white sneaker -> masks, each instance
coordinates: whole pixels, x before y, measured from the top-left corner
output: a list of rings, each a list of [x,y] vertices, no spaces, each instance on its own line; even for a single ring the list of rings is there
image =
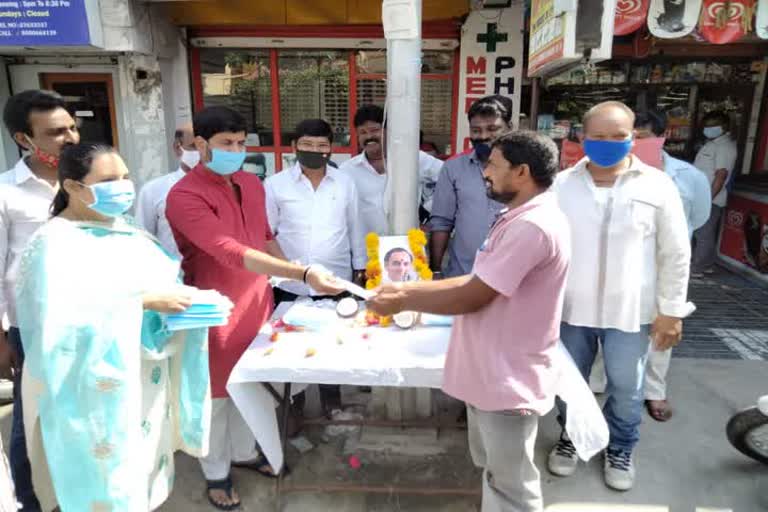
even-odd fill
[[[604,459],[604,477],[606,485],[611,488],[618,491],[625,491],[629,490],[633,487],[635,478],[635,470],[632,452],[621,449],[608,447],[605,452]]]
[[[578,459],[575,447],[565,432],[563,432],[560,439],[550,452],[548,458],[548,470],[555,475],[564,477],[572,475],[577,470]]]

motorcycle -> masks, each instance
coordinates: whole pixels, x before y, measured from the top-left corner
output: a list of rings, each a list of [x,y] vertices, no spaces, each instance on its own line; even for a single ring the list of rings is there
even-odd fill
[[[756,406],[744,410],[734,415],[727,424],[726,431],[729,442],[740,452],[764,464],[768,464],[768,394],[759,398]]]

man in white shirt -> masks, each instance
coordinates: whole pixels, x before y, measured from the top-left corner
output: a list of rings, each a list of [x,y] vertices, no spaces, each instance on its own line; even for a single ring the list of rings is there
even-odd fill
[[[361,153],[342,163],[338,169],[353,180],[357,189],[364,234],[372,232],[383,235],[387,233],[388,227],[385,205],[385,193],[387,182],[386,170],[384,164],[384,140],[385,136],[384,123],[384,112],[381,107],[374,105],[363,105],[357,111],[353,120]],[[432,194],[444,162],[419,150],[419,166],[420,208],[423,212],[422,220],[431,213]]]
[[[722,212],[727,203],[727,184],[732,173],[737,159],[737,147],[729,132],[730,120],[724,112],[710,112],[703,117],[703,133],[707,141],[697,154],[693,165],[705,174],[711,185],[712,208],[708,221],[694,233],[694,245],[692,263],[692,274],[697,275],[713,272],[713,267],[716,259],[718,235]]]
[[[305,265],[321,265],[340,278],[362,282],[365,267],[367,260],[362,223],[358,208],[358,197],[354,182],[344,173],[327,165],[332,151],[332,129],[328,123],[319,119],[304,120],[297,125],[293,146],[298,162],[292,167],[270,177],[265,182],[267,215],[270,226],[287,259],[300,262]],[[315,295],[306,284],[285,280],[274,289],[276,302],[292,300],[299,296]]]
[[[151,180],[143,186],[139,194],[136,212],[136,218],[138,225],[156,237],[167,251],[176,258],[181,259],[172,231],[165,215],[166,201],[168,194],[175,184],[189,171],[197,165],[200,160],[200,153],[195,149],[192,122],[181,125],[174,133],[173,152],[179,160],[179,168],[175,171]]]
[[[633,142],[634,113],[621,102],[603,102],[589,110],[583,118],[585,158],[572,168],[559,174],[553,186],[561,208],[569,219],[572,243],[571,265],[565,295],[561,338],[587,381],[598,347],[602,346],[608,383],[604,412],[610,431],[610,442],[605,454],[604,473],[606,485],[617,490],[628,490],[633,486],[635,475],[633,450],[638,440],[643,406],[643,378],[650,342],[660,351],[679,343],[682,331],[682,319],[692,312],[693,306],[687,302],[690,250],[687,225],[680,196],[671,178],[630,155]],[[574,473],[578,462],[574,446],[563,430],[560,440],[549,455],[548,466],[553,474],[567,476]],[[565,406],[559,403],[561,425],[565,424]]]
[[[10,170],[0,175],[0,267],[3,273],[0,282],[0,317],[7,314],[10,327],[7,338],[0,330],[0,369],[6,377],[13,371],[14,385],[14,406],[10,448],[10,462],[17,498],[24,511],[41,511],[32,485],[30,464],[27,455],[22,411],[21,376],[24,354],[16,318],[15,301],[15,288],[21,258],[28,242],[36,230],[49,219],[52,201],[58,189],[57,172],[59,154],[65,145],[79,143],[79,135],[75,121],[68,111],[62,97],[53,91],[26,90],[9,98],[3,113],[4,124],[20,149],[28,153]]]

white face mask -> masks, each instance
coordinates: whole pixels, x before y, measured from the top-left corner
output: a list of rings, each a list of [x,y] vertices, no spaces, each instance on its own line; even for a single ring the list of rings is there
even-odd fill
[[[195,167],[200,161],[200,153],[196,150],[188,150],[182,149],[182,154],[180,158],[181,162],[191,169]]]

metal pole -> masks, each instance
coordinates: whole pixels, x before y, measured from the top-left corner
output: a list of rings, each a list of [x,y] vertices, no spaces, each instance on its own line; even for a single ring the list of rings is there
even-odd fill
[[[405,235],[410,229],[418,227],[419,185],[419,170],[418,166],[421,94],[421,44],[422,0],[409,0],[414,9],[416,31],[406,38],[387,38],[387,66],[386,171],[388,178],[385,201],[388,219],[388,230],[390,235]],[[428,417],[431,413],[430,389],[392,389],[385,391],[388,417],[396,420],[415,417]]]
[[[418,166],[421,90],[421,0],[411,0],[417,14],[418,34],[412,39],[387,39],[387,107],[386,170],[388,178],[387,196],[389,233],[393,235],[405,235],[408,230],[418,226],[418,185],[419,181]]]
[[[530,130],[535,131],[537,130],[538,115],[539,111],[540,93],[540,78],[536,77],[532,79],[531,88],[531,98],[529,128]]]

